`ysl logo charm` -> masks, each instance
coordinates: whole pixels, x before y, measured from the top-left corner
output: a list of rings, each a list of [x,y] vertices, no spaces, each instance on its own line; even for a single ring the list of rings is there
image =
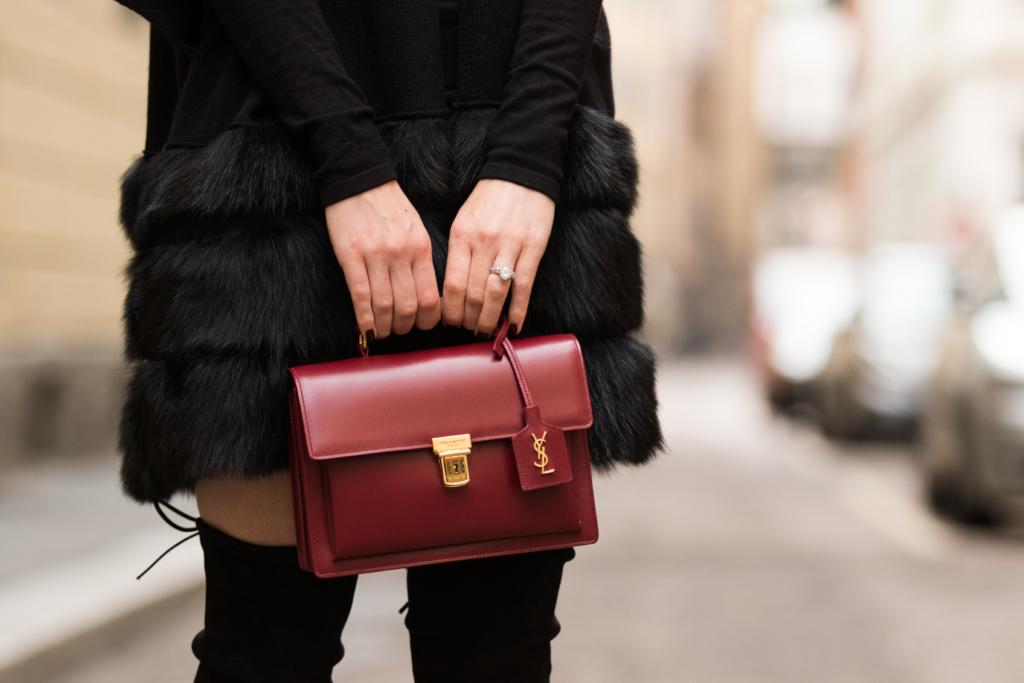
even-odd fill
[[[546,430],[539,439],[535,434],[531,434],[534,442],[533,447],[537,455],[537,462],[533,463],[535,467],[541,468],[541,475],[547,475],[555,472],[554,468],[546,469],[549,461],[545,448],[545,443],[547,434]]]

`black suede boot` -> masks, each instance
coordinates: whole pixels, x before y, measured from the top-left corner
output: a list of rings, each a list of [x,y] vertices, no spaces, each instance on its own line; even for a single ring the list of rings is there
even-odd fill
[[[409,609],[405,622],[409,632],[415,683],[548,683],[551,671],[550,641],[559,633],[560,626],[554,614],[564,563],[574,558],[574,550],[566,549],[457,562],[409,569],[407,577]]]
[[[198,526],[205,557],[206,585],[205,627],[193,640],[192,649],[200,664],[195,683],[330,683],[332,668],[342,659],[341,633],[350,611],[357,577],[321,579],[299,568],[296,547],[264,547],[242,542],[198,520]]]

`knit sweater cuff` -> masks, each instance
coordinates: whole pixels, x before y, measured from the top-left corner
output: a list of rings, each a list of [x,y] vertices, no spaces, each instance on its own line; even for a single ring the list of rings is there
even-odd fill
[[[490,161],[485,163],[479,176],[480,179],[496,179],[508,181],[545,194],[557,203],[560,192],[560,183],[549,176],[523,167],[501,162]]]
[[[397,179],[396,171],[390,162],[384,162],[352,176],[328,182],[320,188],[320,197],[322,206],[325,207]]]

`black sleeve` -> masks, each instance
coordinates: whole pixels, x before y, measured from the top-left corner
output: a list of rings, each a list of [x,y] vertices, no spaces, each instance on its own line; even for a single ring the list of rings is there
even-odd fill
[[[200,0],[117,0],[118,3],[137,13],[149,22],[165,41],[175,49],[194,50],[201,38],[201,32],[203,8]]]
[[[514,52],[500,107],[489,131],[487,158],[480,177],[506,180],[542,192],[557,201],[562,179],[562,160],[565,152],[568,128],[582,85],[601,11],[601,0],[523,0],[520,23]]]
[[[373,122],[373,113],[355,83],[348,77],[316,0],[210,0],[210,4],[247,65],[270,98],[282,120],[311,153],[318,167],[314,175],[323,205],[328,205],[393,180],[397,177],[387,155],[385,146]]]
[[[147,123],[144,153],[148,155],[161,151],[168,141],[179,92],[177,65],[177,55],[173,44],[162,36],[154,23],[150,26],[149,77],[147,105]]]

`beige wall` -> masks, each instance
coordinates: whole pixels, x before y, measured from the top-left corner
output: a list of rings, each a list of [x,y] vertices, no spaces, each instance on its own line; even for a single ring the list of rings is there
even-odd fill
[[[762,184],[763,148],[753,117],[754,38],[763,7],[763,0],[716,0],[716,48],[702,69],[694,74],[693,215],[692,246],[684,277],[685,319],[682,330],[682,348],[689,351],[716,352],[737,350],[746,340],[750,261],[754,243],[754,207]]]
[[[124,286],[121,274],[128,252],[116,221],[118,179],[144,143],[148,40],[148,25],[111,0],[3,0],[0,4],[0,356],[116,349],[119,345],[119,315]]]
[[[125,286],[122,273],[129,251],[117,223],[118,179],[144,144],[149,25],[111,0],[0,0],[0,466],[45,452],[87,452],[112,449],[122,374],[120,355],[120,311]]]
[[[631,224],[644,249],[646,291],[645,302],[645,337],[662,350],[670,351],[678,347],[684,314],[683,279],[690,258],[692,153],[691,146],[691,55],[682,30],[669,14],[667,4],[658,0],[607,0],[605,4],[612,35],[616,109],[616,117],[629,126],[635,138],[640,168],[640,200]]]
[[[663,352],[728,350],[738,348],[745,336],[749,262],[753,245],[754,202],[760,190],[763,148],[753,120],[753,45],[762,9],[762,0],[605,0],[612,35],[617,117],[633,129],[641,168],[640,203],[632,224],[645,252],[647,338]]]

